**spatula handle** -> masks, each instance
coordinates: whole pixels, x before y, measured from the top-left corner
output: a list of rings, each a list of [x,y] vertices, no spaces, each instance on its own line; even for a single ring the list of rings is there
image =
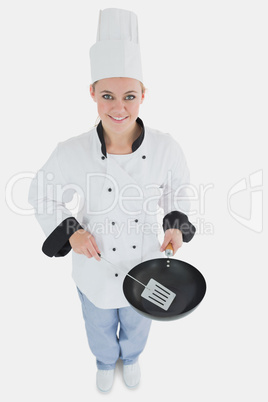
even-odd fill
[[[173,256],[174,252],[173,248],[171,243],[169,243],[166,248],[165,250],[165,254],[168,258],[169,257]]]

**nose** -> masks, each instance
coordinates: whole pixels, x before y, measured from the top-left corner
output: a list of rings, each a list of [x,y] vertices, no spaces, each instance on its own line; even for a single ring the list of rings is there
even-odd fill
[[[125,105],[123,100],[119,99],[117,100],[115,100],[115,102],[113,106],[114,106],[114,111],[118,112],[121,111],[125,109]]]

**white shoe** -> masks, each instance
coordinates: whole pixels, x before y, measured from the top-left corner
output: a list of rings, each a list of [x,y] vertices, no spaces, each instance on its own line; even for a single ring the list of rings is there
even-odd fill
[[[114,370],[98,370],[97,373],[97,385],[98,389],[102,392],[109,392],[112,387],[114,378]]]
[[[124,365],[123,368],[123,377],[124,381],[127,386],[127,387],[132,388],[137,387],[140,381],[141,374],[140,371],[139,363],[137,361],[135,364],[129,365]]]

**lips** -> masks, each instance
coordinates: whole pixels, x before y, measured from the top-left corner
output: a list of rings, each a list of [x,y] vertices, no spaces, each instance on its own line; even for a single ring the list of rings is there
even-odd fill
[[[109,115],[108,115],[112,120],[113,122],[120,123],[124,121],[129,117],[127,116],[122,118],[120,117],[115,118]]]

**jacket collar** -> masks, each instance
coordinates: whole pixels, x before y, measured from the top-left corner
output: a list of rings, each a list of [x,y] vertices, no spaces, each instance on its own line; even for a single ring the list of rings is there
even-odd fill
[[[142,130],[140,136],[133,142],[132,147],[132,152],[134,152],[139,148],[143,141],[144,137],[144,131],[145,133],[143,121],[138,117],[136,120],[137,123],[141,126]],[[106,145],[104,139],[102,122],[100,121],[97,127],[97,131],[99,139],[101,143],[101,150],[103,155],[107,158]]]

